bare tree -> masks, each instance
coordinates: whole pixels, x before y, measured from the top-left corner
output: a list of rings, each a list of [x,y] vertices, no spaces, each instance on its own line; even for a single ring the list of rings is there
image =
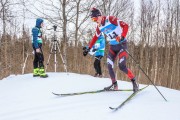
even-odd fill
[[[7,33],[6,32],[6,23],[9,18],[9,11],[10,1],[8,0],[0,0],[0,9],[1,7],[0,13],[0,17],[2,21],[3,25],[3,34]]]

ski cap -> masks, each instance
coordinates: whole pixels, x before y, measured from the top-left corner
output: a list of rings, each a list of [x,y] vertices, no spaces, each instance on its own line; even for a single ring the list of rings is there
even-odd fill
[[[92,8],[91,8],[90,12],[92,13],[90,14],[91,18],[101,16],[102,15],[100,10],[94,7]]]
[[[41,24],[43,21],[43,19],[41,18],[37,18],[36,21],[36,27],[41,28]]]

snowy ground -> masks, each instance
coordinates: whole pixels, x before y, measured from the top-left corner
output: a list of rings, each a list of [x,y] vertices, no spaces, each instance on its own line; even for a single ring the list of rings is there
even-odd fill
[[[109,109],[109,105],[113,107],[117,106],[131,94],[131,92],[106,92],[95,94],[89,94],[76,96],[66,97],[58,97],[52,94],[52,92],[60,93],[79,92],[93,90],[98,90],[103,88],[111,84],[111,81],[107,78],[95,78],[91,76],[87,75],[83,75],[71,73],[68,75],[65,73],[49,73],[49,78],[44,79],[42,78],[33,78],[31,74],[14,76],[10,76],[0,81],[0,120],[119,120],[117,119],[126,120],[180,120],[180,91],[166,88],[162,87],[158,87],[165,97],[167,98],[168,102],[165,102],[163,98],[159,94],[153,86],[150,86],[141,92],[121,109],[115,112]],[[118,81],[119,88],[124,89],[131,89],[132,87],[131,82],[126,82]],[[140,85],[141,88],[145,85]]]

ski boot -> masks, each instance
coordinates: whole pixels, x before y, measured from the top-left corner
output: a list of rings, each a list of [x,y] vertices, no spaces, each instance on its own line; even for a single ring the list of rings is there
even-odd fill
[[[98,77],[101,78],[103,77],[102,73],[100,76],[100,73]]]
[[[45,78],[49,76],[45,73],[45,72],[44,68],[40,68],[39,71],[40,77]]]
[[[37,77],[40,76],[39,72],[39,68],[34,68],[33,73],[33,77]]]
[[[139,90],[139,85],[137,83],[135,78],[131,79],[131,80],[133,87],[133,91],[136,92]]]
[[[94,77],[98,77],[98,73],[95,73]]]
[[[106,87],[103,89],[107,91],[112,90],[118,90],[118,86],[117,81],[115,82],[111,85],[107,87]]]

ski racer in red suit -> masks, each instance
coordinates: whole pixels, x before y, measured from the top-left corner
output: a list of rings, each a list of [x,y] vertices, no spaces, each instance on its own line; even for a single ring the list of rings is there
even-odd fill
[[[114,63],[117,56],[119,59],[118,65],[120,70],[122,70],[128,77],[131,81],[133,85],[133,91],[135,92],[139,90],[139,87],[136,81],[135,76],[132,72],[131,70],[126,67],[126,60],[128,55],[125,49],[127,49],[127,41],[126,37],[128,30],[128,24],[120,20],[114,16],[102,16],[102,15],[99,9],[95,8],[92,8],[91,11],[91,20],[97,23],[96,32],[91,41],[88,48],[84,50],[83,55],[86,56],[90,50],[97,40],[99,36],[101,33],[102,32],[107,36],[109,41],[110,47],[107,58],[107,64],[109,73],[112,81],[112,85],[109,86],[104,88],[105,90],[109,90],[113,89],[116,90],[118,89],[118,85],[116,80],[114,70],[113,71]]]

